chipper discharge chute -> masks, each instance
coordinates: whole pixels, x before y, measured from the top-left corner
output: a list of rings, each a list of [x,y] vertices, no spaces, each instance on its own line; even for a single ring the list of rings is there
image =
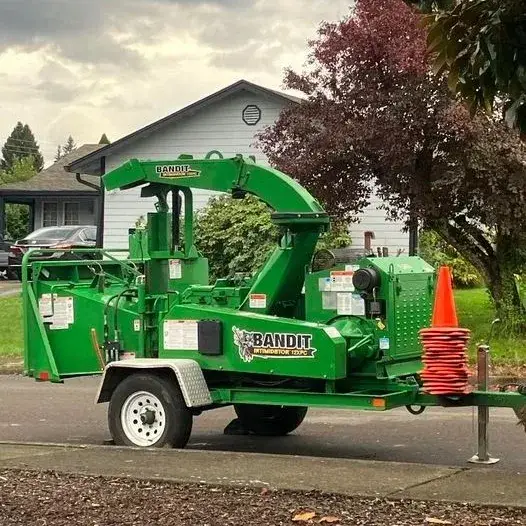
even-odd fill
[[[173,161],[130,161],[102,177],[107,191],[141,186],[141,196],[157,198],[156,211],[148,214],[146,226],[130,231],[130,251],[125,257],[112,250],[100,250],[100,259],[30,263],[31,251],[23,257],[25,373],[41,380],[61,381],[69,377],[104,373],[96,401],[109,403],[109,427],[115,443],[142,446],[184,446],[189,438],[193,417],[206,410],[232,404],[238,416],[237,425],[248,432],[266,435],[286,434],[300,425],[309,406],[359,409],[381,411],[402,406],[489,405],[518,408],[526,403],[524,393],[494,393],[480,391],[433,394],[423,389],[420,373],[423,369],[419,330],[429,326],[435,279],[435,270],[419,257],[366,257],[337,263],[329,268],[314,269],[311,264],[319,236],[329,228],[329,218],[320,205],[304,188],[283,173],[238,156],[226,159],[181,157]],[[241,200],[248,192],[262,199],[272,211],[272,220],[281,230],[283,236],[256,275],[226,277],[209,284],[207,260],[194,247],[192,188],[227,192]]]

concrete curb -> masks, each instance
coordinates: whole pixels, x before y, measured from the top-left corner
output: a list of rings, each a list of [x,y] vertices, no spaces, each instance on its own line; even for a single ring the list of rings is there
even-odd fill
[[[526,474],[481,467],[459,468],[443,466],[389,462],[213,451],[125,448],[110,446],[0,442],[0,469],[16,469],[38,471],[52,471],[71,474],[154,480],[182,483],[194,483],[214,485],[261,487],[272,489],[319,492],[374,498],[407,499],[465,503],[487,506],[506,506],[526,509]]]
[[[14,374],[19,375],[23,374],[23,362],[13,361],[2,361],[2,358],[0,358],[0,376],[12,375]]]

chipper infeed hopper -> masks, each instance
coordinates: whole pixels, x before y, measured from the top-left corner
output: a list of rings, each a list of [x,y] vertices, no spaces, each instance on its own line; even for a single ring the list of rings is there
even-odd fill
[[[142,186],[141,196],[157,198],[156,211],[148,214],[146,227],[131,230],[129,255],[101,249],[99,258],[31,262],[31,251],[23,257],[25,373],[37,379],[58,382],[73,376],[103,374],[97,402],[109,402],[109,427],[115,443],[140,446],[184,446],[189,438],[193,417],[206,410],[232,404],[238,416],[238,424],[248,432],[266,435],[284,435],[299,426],[309,406],[382,411],[402,406],[497,406],[519,408],[526,403],[524,393],[472,392],[439,397],[425,392],[419,373],[423,370],[419,331],[430,323],[435,277],[434,269],[418,257],[366,257],[321,270],[313,270],[311,263],[319,236],[329,228],[329,218],[317,201],[287,175],[238,156],[226,159],[209,156],[203,160],[184,155],[173,161],[130,161],[102,177],[106,191]],[[194,246],[192,188],[227,192],[240,199],[250,193],[262,199],[272,211],[272,221],[281,228],[282,236],[265,264],[252,276],[232,275],[209,284],[207,261]]]

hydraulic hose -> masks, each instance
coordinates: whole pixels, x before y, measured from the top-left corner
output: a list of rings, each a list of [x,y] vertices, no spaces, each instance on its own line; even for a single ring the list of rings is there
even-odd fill
[[[117,298],[117,301],[114,307],[115,311],[114,312],[114,337],[117,330],[117,319],[118,305],[123,295],[129,292],[133,292],[134,289],[129,288],[111,296],[106,303],[104,309],[104,337],[107,342],[109,335],[109,329],[107,319],[108,310],[112,301]]]

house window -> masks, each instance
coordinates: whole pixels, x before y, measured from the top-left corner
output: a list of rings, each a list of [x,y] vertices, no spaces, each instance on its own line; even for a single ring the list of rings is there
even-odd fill
[[[74,226],[80,224],[79,213],[79,202],[72,202],[70,203],[64,203],[64,226]]]
[[[43,202],[43,222],[42,220],[43,227],[58,226],[58,202]]]
[[[89,216],[94,216],[94,200],[88,200],[87,203],[86,211]]]

